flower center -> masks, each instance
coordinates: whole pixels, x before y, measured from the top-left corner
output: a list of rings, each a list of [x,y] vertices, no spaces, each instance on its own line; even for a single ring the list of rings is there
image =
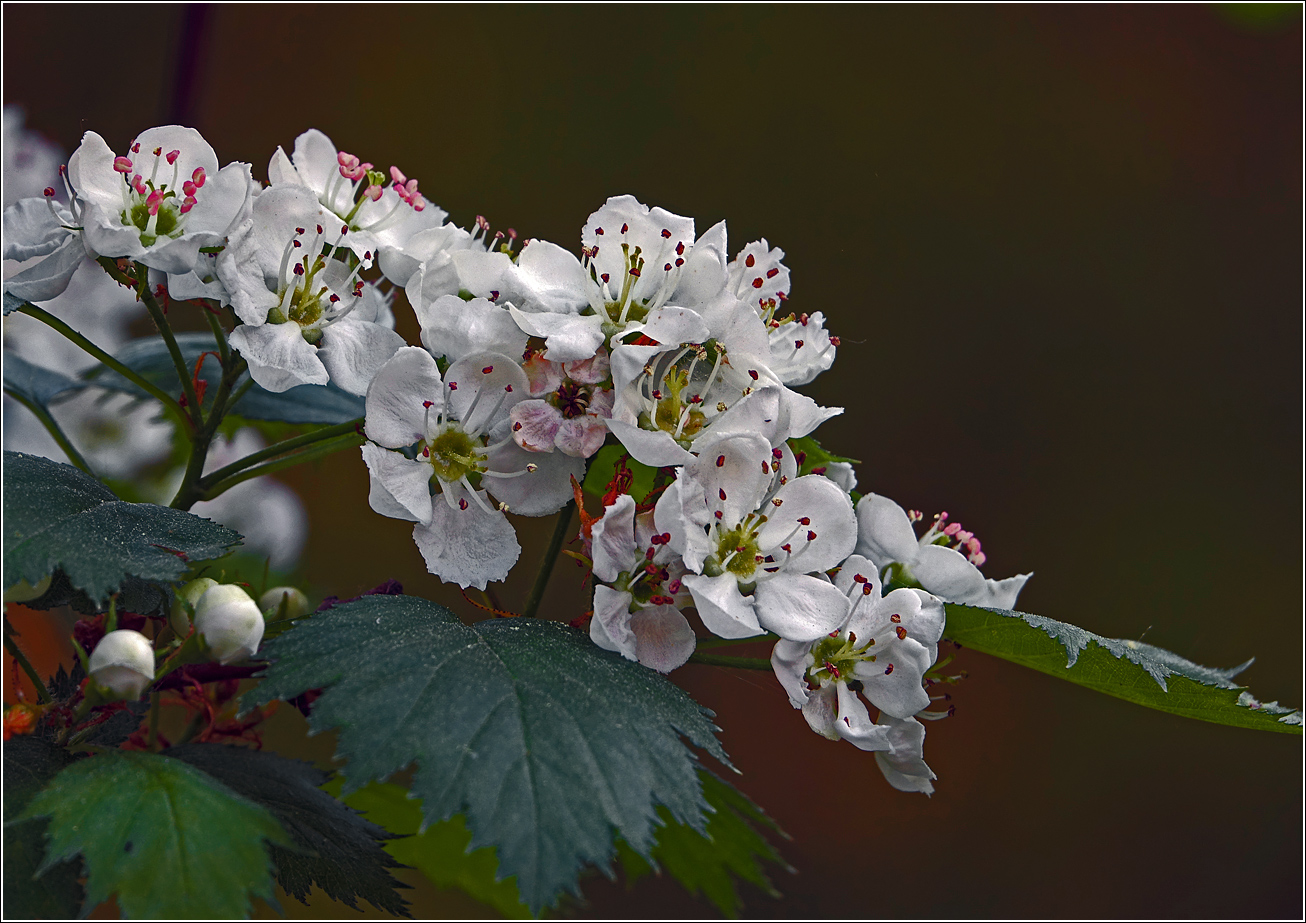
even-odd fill
[[[590,391],[578,383],[567,380],[555,392],[555,402],[558,409],[564,418],[570,419],[587,414],[590,398]]]
[[[165,153],[161,147],[141,157],[139,143],[133,143],[131,153],[137,157],[116,156],[112,167],[123,176],[121,222],[137,230],[143,246],[152,246],[160,237],[175,238],[183,235],[187,215],[197,203],[197,195],[207,180],[204,168],[196,168],[189,179],[179,184],[177,162],[182,152],[175,150]],[[164,182],[160,177],[160,170],[171,178]],[[149,165],[148,179],[140,171]]]
[[[818,687],[826,680],[854,682],[853,670],[860,661],[876,662],[876,655],[869,653],[876,642],[873,637],[864,645],[858,646],[855,633],[850,632],[846,637],[837,632],[816,642],[812,649],[813,663],[807,672],[808,682]]]
[[[480,440],[469,435],[456,423],[450,422],[428,443],[421,443],[421,454],[432,464],[433,476],[449,482],[457,481],[470,474],[479,474],[485,470],[486,456],[482,454],[484,447]]]
[[[651,366],[645,368],[645,373],[639,381],[640,393],[645,405],[638,418],[641,428],[652,431],[660,430],[671,434],[683,448],[688,448],[709,421],[703,409],[705,398],[715,384],[726,351],[714,341],[704,344],[686,344],[658,372]],[[707,369],[707,361],[711,361],[710,372],[704,377],[694,377],[700,368]],[[681,367],[688,359],[688,367]]]
[[[269,311],[267,322],[273,324],[295,322],[300,326],[305,340],[314,346],[321,340],[324,329],[348,315],[357,305],[363,296],[364,282],[358,278],[360,272],[372,265],[370,250],[346,277],[345,264],[330,255],[340,249],[340,242],[349,230],[344,225],[333,244],[324,243],[324,228],[317,224],[308,248],[303,245],[306,228],[295,228],[295,236],[287,243],[282,259],[277,290],[279,304]],[[331,286],[322,283],[331,271],[339,271]],[[330,289],[334,287],[349,294],[345,299]],[[296,259],[301,250],[305,255]]]

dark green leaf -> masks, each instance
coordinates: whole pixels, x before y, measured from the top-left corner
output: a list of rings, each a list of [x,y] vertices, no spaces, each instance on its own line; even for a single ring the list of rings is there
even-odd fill
[[[134,504],[118,500],[107,488],[76,468],[36,456],[8,451],[4,452],[4,578],[6,588],[24,579],[33,584],[60,568],[73,587],[102,603],[130,577],[165,582],[178,581],[189,568],[189,562],[217,558],[242,539],[238,533],[190,513],[151,504]]]
[[[38,876],[37,871],[41,866],[48,822],[40,819],[13,822],[36,794],[62,769],[74,761],[70,753],[45,740],[32,737],[16,737],[4,743],[3,752],[4,817],[5,823],[3,843],[4,885],[3,915],[5,919],[66,919],[76,914],[83,903],[83,890],[79,881],[82,874],[82,863],[76,860],[57,864]]]
[[[248,916],[251,896],[273,898],[271,863],[263,842],[289,844],[285,833],[267,810],[244,799],[209,776],[179,760],[148,753],[114,750],[76,762],[64,769],[34,798],[20,819],[49,816],[48,844],[42,870],[81,854],[86,862],[86,910],[115,895],[125,916],[170,919]]]
[[[265,655],[275,660],[262,684],[245,698],[244,709],[322,687],[309,721],[315,730],[340,729],[339,755],[348,761],[346,792],[417,762],[413,786],[429,823],[466,813],[474,847],[496,846],[502,875],[515,876],[523,900],[536,912],[565,889],[575,889],[578,870],[584,862],[607,866],[613,854],[613,827],[642,855],[650,849],[657,802],[667,806],[675,820],[702,828],[704,803],[694,757],[679,735],[725,762],[726,757],[703,710],[662,676],[594,646],[584,633],[554,622],[502,618],[464,627],[448,610],[422,599],[398,596],[371,596],[318,614],[265,646]]]
[[[606,445],[591,460],[585,477],[583,487],[586,493],[601,498],[605,493],[616,472],[616,463],[624,456],[633,476],[629,492],[637,503],[642,502],[652,490],[657,469],[643,464],[629,456],[625,448],[619,445]]]
[[[948,604],[945,637],[969,648],[997,656],[1119,698],[1159,710],[1221,724],[1288,733],[1302,734],[1302,712],[1272,703],[1259,703],[1231,680],[1252,661],[1229,669],[1204,668],[1164,649],[1136,641],[1105,638],[1067,623],[1018,612]]]
[[[15,353],[6,351],[4,355],[3,370],[4,389],[43,407],[48,405],[54,397],[67,391],[85,387],[82,383],[63,374],[31,363]]]
[[[333,385],[301,385],[279,393],[269,392],[255,383],[229,412],[246,419],[305,424],[337,424],[364,416],[364,399],[346,392]],[[130,342],[116,356],[123,364],[166,391],[173,392],[178,386],[176,372],[165,343],[158,337],[147,337]],[[216,342],[210,333],[187,333],[175,337],[189,368],[193,369],[202,352],[217,352]],[[107,367],[99,366],[88,374],[98,386],[143,395],[143,390]],[[216,356],[209,356],[202,367],[200,377],[209,383],[207,393],[214,394],[221,376],[221,368]]]
[[[421,829],[422,819],[421,801],[408,797],[408,790],[398,785],[372,782],[343,799],[349,806],[364,812],[369,819],[398,834],[411,834],[386,843],[386,850],[398,860],[417,869],[437,887],[456,888],[491,907],[505,917],[522,919],[531,917],[529,909],[522,903],[513,878],[497,880],[499,865],[493,848],[468,849],[472,837],[461,814]]]
[[[808,436],[788,440],[790,447],[795,454],[795,458],[798,463],[800,476],[812,473],[814,469],[827,466],[833,462],[860,464],[860,460],[833,454],[824,449],[817,440]]]
[[[267,809],[283,826],[298,848],[294,851],[275,846],[270,848],[278,882],[286,892],[305,903],[314,883],[329,896],[357,909],[356,899],[361,896],[379,910],[409,916],[404,899],[394,890],[403,886],[387,871],[399,865],[380,845],[393,836],[383,828],[371,823],[318,787],[327,782],[328,774],[305,762],[287,759],[266,751],[213,744],[187,744],[164,751],[166,756],[184,761],[207,773],[240,795]]]
[[[780,897],[764,870],[762,863],[771,863],[793,872],[758,828],[767,828],[784,836],[775,822],[744,794],[711,772],[701,770],[704,796],[715,812],[710,816],[704,834],[678,823],[660,810],[664,826],[656,832],[657,842],[652,851],[650,864],[629,849],[622,849],[621,857],[630,883],[660,865],[693,895],[704,894],[725,916],[738,917],[743,906],[734,881],[736,877],[755,885],[772,897]]]

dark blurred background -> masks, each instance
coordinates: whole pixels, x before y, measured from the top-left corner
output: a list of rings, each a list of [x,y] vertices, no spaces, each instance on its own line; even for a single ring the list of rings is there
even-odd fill
[[[860,458],[860,485],[931,513],[943,509],[982,538],[991,577],[1034,571],[1020,607],[1118,637],[1142,638],[1216,667],[1258,658],[1242,677],[1258,697],[1302,704],[1302,28],[1300,7],[616,7],[344,6],[4,6],[4,102],[24,105],[29,125],[71,152],[90,128],[121,149],[143,128],[176,120],[199,128],[225,161],[248,160],[263,179],[270,154],[312,126],[366,160],[400,167],[464,227],[477,216],[576,249],[581,223],[609,195],[627,193],[709,225],[728,218],[732,250],[762,236],[787,251],[796,310],[823,310],[844,342],[834,369],[804,389],[820,402],[849,408],[817,434],[832,450]],[[748,915],[797,917],[1300,916],[1302,912],[1302,739],[1202,724],[1116,701],[977,653],[961,652],[955,718],[930,725],[925,756],[940,778],[932,799],[890,790],[868,754],[813,736],[771,677],[692,665],[672,676],[717,715],[744,789],[794,837],[781,850],[798,874],[777,873],[782,901],[748,890]],[[353,595],[390,577],[473,618],[481,615],[425,571],[407,525],[369,512],[365,466],[352,454],[289,475],[314,517],[302,573],[319,594]],[[582,914],[652,917],[705,912],[670,880],[643,880],[632,889],[593,875]],[[553,520],[519,521],[524,562],[499,593],[517,607]],[[563,560],[544,607],[566,620],[586,608],[578,572]],[[478,914],[476,907],[430,888],[418,892],[418,915]],[[292,733],[269,744],[298,753]]]

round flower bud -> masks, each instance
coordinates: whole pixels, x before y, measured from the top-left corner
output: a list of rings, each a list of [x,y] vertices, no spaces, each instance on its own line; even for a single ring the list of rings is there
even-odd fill
[[[264,631],[264,618],[256,603],[241,587],[233,585],[215,585],[205,591],[196,604],[195,628],[207,645],[213,657],[225,665],[248,658],[256,652]]]
[[[155,667],[154,652],[150,641],[137,631],[122,629],[106,633],[89,657],[89,676],[109,698],[133,701],[139,699],[146,688],[153,680]]]
[[[201,596],[209,589],[220,584],[212,578],[202,577],[187,583],[178,593],[178,599],[184,602],[191,610],[195,609]]]
[[[307,614],[311,611],[308,598],[302,591],[294,587],[280,586],[268,590],[260,597],[259,606],[268,620],[297,618]]]

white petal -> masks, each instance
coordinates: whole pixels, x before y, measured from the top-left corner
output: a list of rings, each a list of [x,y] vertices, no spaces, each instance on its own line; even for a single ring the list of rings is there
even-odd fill
[[[433,500],[430,490],[432,467],[423,461],[407,459],[397,452],[369,443],[362,446],[363,458],[368,467],[371,480],[369,502],[373,510],[384,515],[430,525],[433,513]]]
[[[727,235],[725,222],[721,221],[700,236],[686,260],[673,300],[674,303],[695,306],[707,303],[717,297],[725,288],[727,281]]]
[[[923,761],[924,726],[912,717],[902,720],[881,714],[879,721],[889,727],[888,738],[892,749],[888,752],[876,752],[876,759],[880,769],[891,786],[900,791],[932,794],[934,789],[931,783],[937,777]]]
[[[916,560],[911,564],[911,573],[927,591],[949,601],[970,604],[983,604],[976,601],[987,598],[985,580],[977,567],[969,562],[965,556],[956,550],[938,545],[927,545],[918,549]]]
[[[873,723],[863,702],[842,682],[833,683],[837,691],[837,708],[838,712],[836,726],[839,736],[865,751],[882,751],[891,749],[888,726]]]
[[[572,313],[588,304],[584,271],[578,259],[571,253],[547,241],[534,239],[527,242],[519,254],[516,265],[517,275],[514,293],[522,299],[522,309],[560,313]]]
[[[361,396],[366,394],[369,384],[383,365],[400,349],[407,345],[402,337],[393,330],[374,323],[355,319],[351,316],[327,327],[317,354],[336,385],[350,393]]]
[[[827,684],[809,695],[801,707],[804,717],[813,731],[822,736],[832,740],[839,740],[840,734],[837,725],[837,686],[843,684]]]
[[[780,573],[768,580],[759,582],[754,592],[756,618],[760,626],[787,640],[798,641],[814,641],[840,628],[848,617],[848,598],[831,584],[818,577]]]
[[[4,280],[3,287],[4,291],[16,298],[30,302],[43,302],[57,297],[67,290],[73,276],[87,255],[81,235],[73,234],[67,237],[59,247],[39,261]]]
[[[701,572],[704,560],[711,549],[705,529],[711,518],[701,485],[682,469],[677,472],[677,478],[658,499],[653,513],[657,530],[670,535],[669,546],[683,558],[686,566],[696,572]]]
[[[64,225],[73,225],[73,220],[66,208],[56,203],[57,217],[46,202],[53,201],[42,198],[24,198],[3,211],[3,259],[8,260],[25,260],[51,253],[72,234]]]
[[[559,451],[576,458],[588,458],[596,453],[604,444],[608,431],[606,424],[600,416],[591,413],[568,420],[563,420],[557,432],[555,444]]]
[[[707,629],[722,638],[739,638],[750,637],[764,633],[753,610],[752,597],[741,596],[736,577],[728,572],[716,577],[697,575],[686,575],[682,582],[689,589],[700,617]]]
[[[513,440],[524,449],[533,452],[549,452],[553,450],[555,438],[564,419],[559,411],[545,400],[539,399],[529,399],[516,404],[511,410],[509,415]]]
[[[856,551],[875,562],[881,569],[895,562],[911,564],[915,559],[920,547],[916,536],[906,512],[895,502],[886,497],[872,493],[864,495],[857,505],[858,535]]]
[[[629,571],[635,562],[637,550],[634,544],[634,525],[635,503],[633,497],[627,493],[618,496],[613,504],[605,508],[603,516],[592,526],[592,543],[593,573],[597,579],[607,582],[615,582],[622,571]]]
[[[792,566],[806,573],[828,570],[837,565],[852,553],[857,537],[857,522],[852,503],[848,495],[832,482],[818,475],[806,475],[789,482],[777,491],[774,499],[781,502],[770,511],[770,518],[759,533],[758,540],[759,547],[768,551],[788,541],[799,555]],[[800,531],[788,539],[795,527],[800,527]]]
[[[510,305],[509,309],[513,318],[521,329],[530,335],[544,337],[550,359],[561,362],[586,359],[594,355],[606,339],[602,331],[602,320],[598,316],[584,317],[569,314],[546,312],[526,312]]]
[[[808,698],[805,674],[811,663],[811,643],[790,641],[781,639],[775,646],[771,656],[771,662],[776,676],[788,694],[791,704],[796,708],[802,708]]]
[[[507,503],[510,511],[518,515],[531,516],[551,515],[561,509],[573,496],[571,480],[574,476],[578,481],[584,476],[585,460],[558,453],[530,453],[511,442],[490,453],[488,460],[489,471],[483,476],[482,484],[495,499]],[[512,473],[526,471],[518,477],[494,477],[492,471]],[[526,465],[533,465],[536,470],[528,471]]]
[[[683,343],[702,343],[710,337],[710,330],[699,315],[694,311],[684,308],[669,306],[651,312],[642,324],[627,324],[627,332],[639,332],[663,345],[675,345]]]
[[[448,404],[455,418],[470,432],[487,432],[507,420],[510,410],[516,403],[529,398],[529,382],[525,373],[512,357],[496,352],[476,352],[463,357],[448,367],[445,378],[449,388]]]
[[[678,444],[670,434],[664,431],[650,432],[628,423],[615,419],[609,419],[608,424],[610,430],[634,458],[641,463],[655,467],[683,465],[692,461],[694,456]]]
[[[852,671],[863,684],[863,696],[885,712],[898,718],[907,718],[928,707],[930,700],[922,685],[923,674],[933,662],[935,656],[917,641],[909,637],[888,644],[874,662],[860,660]]]
[[[687,662],[695,649],[696,639],[693,630],[681,612],[672,605],[660,605],[639,610],[631,616],[629,626],[635,637],[636,656],[641,664],[662,673],[668,673]]]
[[[457,583],[464,588],[471,586],[484,589],[488,581],[499,581],[504,579],[520,555],[521,550],[513,528],[503,513],[496,510],[487,513],[474,500],[468,500],[466,510],[442,502],[433,504],[433,514],[430,528],[419,523],[414,529],[414,539],[425,560],[429,571],[446,581]]]
[[[515,356],[521,355],[527,345],[527,337],[516,324],[507,309],[484,298],[475,298],[467,302],[455,295],[444,295],[427,304],[418,304],[415,309],[421,329],[421,341],[433,354],[446,357],[452,362],[476,352],[490,351]]]
[[[637,660],[635,635],[631,628],[631,615],[629,611],[632,595],[627,592],[621,592],[602,584],[597,584],[595,588],[593,614],[590,625],[590,635],[595,644],[604,649],[620,653],[628,660]]]
[[[248,363],[251,377],[261,386],[269,391],[280,393],[301,384],[326,385],[330,380],[328,372],[318,357],[316,348],[305,341],[300,326],[293,322],[257,326],[239,325],[230,337],[231,346],[238,350]]]
[[[424,403],[430,401],[429,416],[432,420],[444,410],[443,388],[440,375],[434,359],[426,350],[419,347],[403,347],[378,371],[367,391],[365,432],[369,438],[384,446],[396,448],[410,445],[426,437],[425,423],[429,413]]]
[[[772,449],[767,440],[755,434],[735,434],[722,439],[699,439],[694,446],[699,455],[684,467],[684,473],[701,485],[707,508],[724,528],[733,528],[763,503],[771,485],[771,474],[768,463],[772,460]]]

